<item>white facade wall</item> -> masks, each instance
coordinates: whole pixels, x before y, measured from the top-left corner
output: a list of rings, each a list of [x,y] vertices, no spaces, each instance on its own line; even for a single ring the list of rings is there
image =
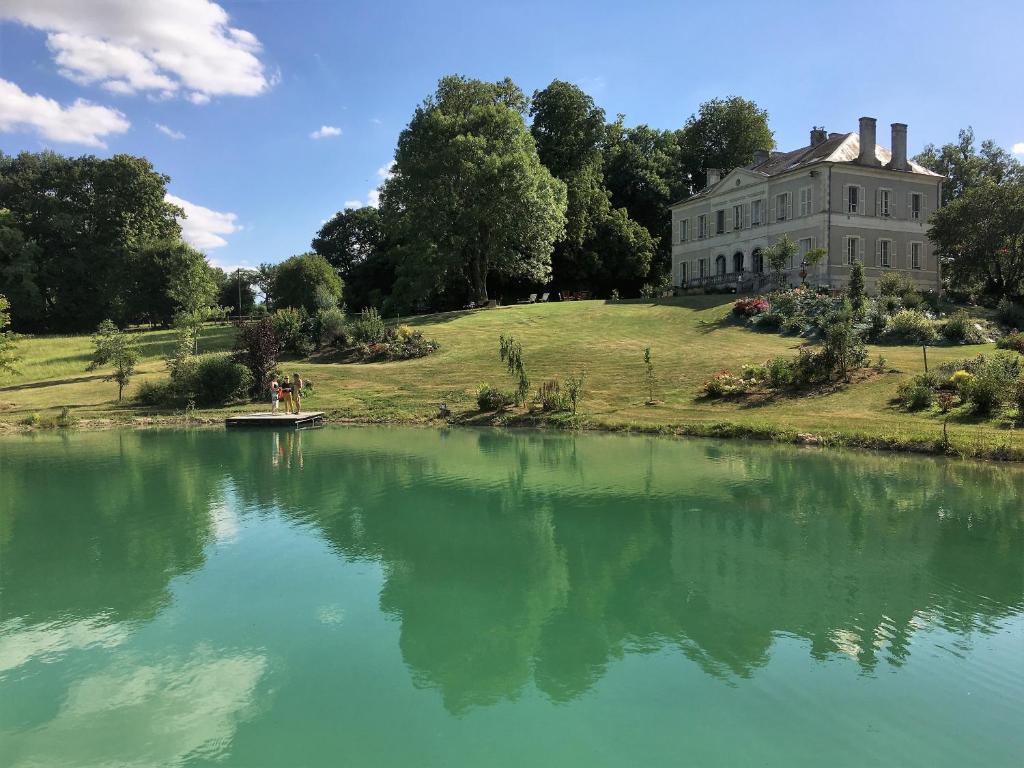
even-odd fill
[[[682,286],[700,276],[717,274],[721,269],[719,257],[725,257],[725,274],[732,276],[741,262],[744,274],[754,271],[753,257],[757,249],[769,246],[786,233],[804,249],[825,247],[829,254],[807,277],[808,284],[845,287],[849,273],[847,238],[857,236],[858,252],[865,265],[866,282],[870,291],[884,272],[897,269],[906,273],[923,289],[939,290],[940,283],[937,259],[926,236],[927,218],[939,203],[941,179],[880,168],[867,168],[851,164],[822,163],[770,178],[741,168],[731,172],[714,193],[673,205],[672,252],[673,285]],[[856,213],[849,212],[848,187],[857,186],[861,200]],[[800,256],[784,274],[791,286],[799,283]],[[880,190],[887,190],[889,207],[888,216],[879,211]],[[878,240],[886,240],[887,266],[879,255]],[[707,216],[708,237],[700,237],[700,216]],[[911,214],[911,194],[919,195],[916,219]],[[755,201],[761,201],[761,222],[755,223]],[[718,232],[718,212],[724,210],[724,232]],[[737,228],[735,206],[741,206],[742,220]]]

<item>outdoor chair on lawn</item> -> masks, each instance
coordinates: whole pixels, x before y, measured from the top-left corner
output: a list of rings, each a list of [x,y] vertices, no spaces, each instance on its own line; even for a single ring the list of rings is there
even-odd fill
[[[537,299],[537,294],[533,293],[526,299],[519,300],[517,303],[522,304],[529,304],[536,303]]]
[[[543,293],[540,298],[538,302],[545,303],[549,301],[549,299],[550,293]]]

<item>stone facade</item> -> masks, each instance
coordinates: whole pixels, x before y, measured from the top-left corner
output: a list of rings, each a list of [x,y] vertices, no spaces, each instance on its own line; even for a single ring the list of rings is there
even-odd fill
[[[895,270],[907,275],[923,290],[940,290],[939,262],[927,235],[927,218],[940,203],[943,177],[906,160],[906,125],[897,123],[892,126],[894,152],[874,144],[875,119],[861,118],[859,133],[829,134],[819,127],[812,130],[809,146],[787,153],[761,153],[750,167],[735,169],[722,178],[711,168],[706,189],[672,206],[672,278],[676,288],[718,287],[757,290],[769,285],[768,266],[761,257],[762,251],[786,233],[801,249],[783,276],[790,285],[800,284],[801,254],[818,247],[827,249],[828,257],[808,273],[807,284],[841,289],[847,284],[852,258],[863,262],[867,287],[870,292],[884,273]],[[874,145],[874,153],[861,150]]]

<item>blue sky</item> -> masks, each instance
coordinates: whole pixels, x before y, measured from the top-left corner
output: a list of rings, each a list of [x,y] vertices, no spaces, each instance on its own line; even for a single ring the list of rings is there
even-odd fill
[[[168,191],[193,211],[185,233],[224,267],[277,261],[304,250],[322,221],[349,202],[368,202],[393,154],[396,139],[415,107],[445,74],[456,73],[491,80],[510,75],[528,94],[558,77],[579,84],[612,116],[624,112],[628,123],[675,129],[705,100],[737,93],[767,108],[780,149],[802,146],[813,123],[835,131],[855,131],[860,114],[877,116],[882,144],[892,121],[909,123],[909,151],[954,139],[959,128],[973,124],[978,136],[1024,152],[1024,60],[1020,54],[1024,4],[1016,0],[963,2],[745,2],[373,2],[253,0],[215,4],[204,0],[0,0],[0,149],[8,153],[49,147],[68,154],[143,154],[172,179]]]

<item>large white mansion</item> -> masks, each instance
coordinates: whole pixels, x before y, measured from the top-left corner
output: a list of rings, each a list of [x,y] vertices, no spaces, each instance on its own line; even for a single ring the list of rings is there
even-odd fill
[[[827,248],[828,255],[807,277],[808,284],[838,288],[846,285],[852,260],[862,261],[869,291],[885,271],[899,270],[912,278],[921,289],[940,289],[939,269],[934,249],[926,235],[928,215],[940,204],[943,177],[907,160],[907,125],[892,123],[892,151],[876,145],[876,119],[862,116],[858,133],[827,133],[822,127],[811,130],[809,146],[790,152],[756,153],[753,165],[732,170],[722,179],[716,169],[708,169],[708,185],[696,194],[671,206],[673,223],[672,264],[673,284],[679,288],[716,286],[755,290],[768,283],[762,250],[786,234],[798,244],[800,252],[783,276],[792,285],[799,284],[802,255],[817,247]]]

